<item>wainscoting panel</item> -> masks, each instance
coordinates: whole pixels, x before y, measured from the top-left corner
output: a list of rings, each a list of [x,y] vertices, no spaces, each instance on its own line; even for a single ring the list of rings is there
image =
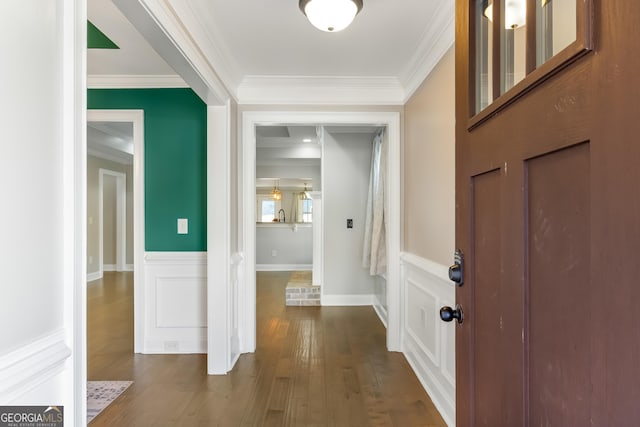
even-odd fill
[[[206,278],[180,277],[157,277],[156,282],[156,297],[157,301],[156,318],[156,328],[163,328],[180,327],[183,328],[205,328],[207,323],[206,302]],[[184,307],[191,307],[191,310],[185,310]]]
[[[145,275],[145,334],[144,353],[206,353],[207,349],[207,273],[205,252],[146,252],[144,261]]]
[[[447,267],[408,253],[402,253],[401,258],[401,283],[403,299],[402,314],[402,345],[403,351],[413,369],[448,426],[455,426],[455,323],[445,323],[440,320],[439,309],[444,305],[455,306],[455,286],[448,280]]]
[[[0,401],[4,404],[12,403],[17,404],[26,404],[25,396],[28,396],[30,392],[43,392],[47,389],[47,385],[57,375],[63,372],[64,367],[71,355],[71,350],[67,347],[65,334],[64,330],[56,330],[7,354],[0,356]]]

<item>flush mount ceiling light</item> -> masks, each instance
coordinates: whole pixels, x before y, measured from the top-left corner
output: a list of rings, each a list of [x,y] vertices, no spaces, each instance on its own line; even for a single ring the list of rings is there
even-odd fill
[[[299,6],[301,10],[313,25],[320,30],[327,32],[335,32],[340,31],[350,25],[350,24],[363,7],[363,0],[299,0]]]
[[[505,18],[505,29],[516,29],[525,26],[526,22],[526,4],[525,0],[506,0],[504,8],[506,9]],[[493,5],[491,4],[484,10],[484,16],[491,21],[493,18]],[[543,1],[542,6],[546,5],[547,1]]]

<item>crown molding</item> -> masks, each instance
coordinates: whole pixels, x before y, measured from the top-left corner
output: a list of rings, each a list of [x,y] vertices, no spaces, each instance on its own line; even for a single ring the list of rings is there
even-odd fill
[[[170,0],[113,0],[131,22],[136,26],[150,43],[183,78],[182,84],[158,81],[150,83],[141,78],[135,83],[124,78],[112,80],[89,75],[89,87],[191,87],[204,101],[214,105],[233,97],[239,104],[330,105],[404,105],[426,78],[454,42],[454,6],[452,1],[440,2],[417,47],[415,53],[399,77],[279,76],[241,75],[228,49],[217,35],[216,29],[203,25],[211,11],[202,10],[195,4]]]
[[[118,7],[125,16],[140,32],[160,55],[208,105],[225,105],[232,95],[225,84],[219,77],[213,65],[191,35],[170,1],[166,0],[113,0],[114,4]]]
[[[119,155],[112,153],[107,153],[103,151],[97,150],[99,149],[87,148],[87,154],[94,157],[124,165],[129,166],[133,165],[133,156],[124,154]]]
[[[171,1],[172,6],[179,17],[184,27],[202,52],[207,62],[211,68],[230,92],[232,97],[236,96],[235,92],[242,78],[231,50],[223,41],[224,37],[220,34],[215,25],[210,25],[210,23],[215,21],[211,15],[211,9],[199,7],[200,3],[196,2],[186,2],[182,0]]]
[[[402,105],[404,100],[404,90],[398,79],[394,77],[341,77],[277,76],[246,76],[239,85],[237,93],[239,104],[254,104],[258,105],[269,104],[296,105]]]
[[[403,100],[403,104],[407,102],[453,44],[455,39],[455,11],[454,2],[450,1],[442,1],[433,16],[431,22],[427,24],[426,29],[415,53],[405,68],[405,72],[401,74],[400,79],[405,91]]]
[[[87,87],[90,89],[104,89],[127,88],[184,88],[189,87],[185,81],[178,75],[87,75]]]

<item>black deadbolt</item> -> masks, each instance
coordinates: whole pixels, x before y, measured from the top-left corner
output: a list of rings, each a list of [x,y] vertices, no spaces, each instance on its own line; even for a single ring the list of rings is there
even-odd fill
[[[457,249],[454,253],[454,264],[449,267],[448,275],[449,279],[461,286],[464,282],[464,258],[461,250]]]

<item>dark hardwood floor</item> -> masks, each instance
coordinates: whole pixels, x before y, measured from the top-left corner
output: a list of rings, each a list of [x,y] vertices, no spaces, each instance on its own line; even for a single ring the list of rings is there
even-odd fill
[[[445,424],[410,368],[402,354],[386,352],[385,330],[371,307],[284,307],[284,291],[290,273],[282,272],[257,273],[257,352],[241,356],[232,372],[224,376],[207,376],[205,355],[133,355],[133,273],[105,273],[105,279],[88,284],[88,380],[133,380],[134,384],[92,422],[90,427],[105,426],[353,426],[441,427]]]

